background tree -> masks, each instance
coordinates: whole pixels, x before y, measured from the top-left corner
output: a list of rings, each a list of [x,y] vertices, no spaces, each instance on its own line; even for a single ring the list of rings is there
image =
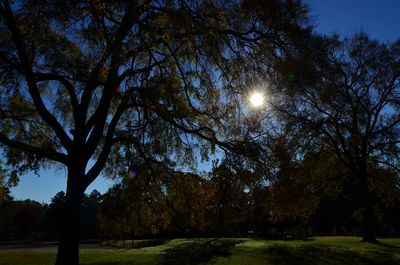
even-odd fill
[[[10,191],[6,184],[4,183],[5,181],[4,176],[0,175],[0,204],[2,204],[4,202],[11,200]],[[2,170],[0,169],[0,174],[4,173],[2,172],[1,172]]]
[[[128,238],[133,240],[137,237],[154,236],[159,236],[168,230],[171,222],[170,211],[167,206],[167,196],[165,183],[169,171],[165,172],[164,167],[158,168],[156,164],[151,167],[146,169],[142,167],[139,174],[131,175],[125,178],[121,183],[114,186],[103,196],[99,216],[100,226],[108,238],[118,238],[123,239],[123,243]],[[114,215],[118,212],[117,216]]]
[[[0,203],[0,238],[3,240],[17,240],[26,239],[33,240],[38,239],[42,236],[43,230],[43,218],[47,210],[47,206],[35,201],[29,200],[18,201],[10,199]]]
[[[210,174],[210,182],[212,186],[212,191],[213,197],[210,205],[214,210],[216,229],[217,232],[220,236],[226,233],[231,233],[239,228],[246,218],[246,214],[245,207],[246,209],[245,188],[244,183],[240,181],[240,177],[234,170],[230,164],[226,161],[222,161],[220,165],[215,166]]]
[[[101,231],[102,237],[106,239],[110,245],[110,239],[116,239],[120,238],[121,229],[120,227],[123,223],[126,218],[127,212],[125,211],[126,207],[121,207],[121,200],[119,196],[120,195],[121,185],[115,185],[109,189],[107,193],[104,194],[102,203],[100,208],[99,219],[99,223]],[[119,212],[116,216],[115,212]]]
[[[61,236],[62,230],[59,224],[62,223],[65,218],[65,214],[66,200],[65,192],[61,191],[60,191],[52,198],[45,216],[45,219],[46,229],[49,234],[57,237],[57,238]]]
[[[102,200],[102,196],[97,190],[93,190],[90,194],[87,195],[85,194],[82,205],[82,210],[81,226],[82,232],[80,236],[82,238],[90,239],[94,239],[99,238],[99,233],[98,218],[99,210]]]
[[[166,185],[165,193],[166,192],[167,207],[171,217],[171,226],[173,229],[173,234],[185,236],[197,235],[205,231],[207,223],[206,214],[206,208],[211,198],[211,186],[206,179],[203,178],[198,175],[190,173],[173,173]]]
[[[188,146],[189,134],[227,148],[234,139],[231,133],[217,139],[217,131],[223,133],[230,126],[228,120],[235,117],[233,103],[229,99],[229,91],[222,88],[220,78],[228,74],[231,59],[237,64],[257,58],[256,51],[261,49],[272,57],[281,56],[294,48],[293,41],[305,31],[298,26],[304,22],[306,12],[300,1],[270,1],[266,2],[250,1],[126,1],[108,2],[50,1],[16,1],[12,6],[8,0],[0,3],[0,19],[1,127],[0,139],[11,165],[28,165],[27,169],[52,161],[60,163],[67,168],[66,212],[56,264],[79,264],[78,250],[80,210],[85,189],[100,174],[111,154],[113,158],[108,165],[121,165],[121,156],[132,155],[164,161],[173,156],[184,161],[189,161],[180,151],[192,152],[194,144]]]
[[[321,181],[321,178],[317,178],[311,171],[316,167],[321,168],[319,164],[308,167],[306,159],[299,161],[295,156],[299,153],[295,149],[298,145],[293,145],[297,138],[291,139],[286,136],[277,136],[272,147],[271,154],[271,163],[276,165],[275,171],[273,175],[270,179],[268,194],[266,198],[270,222],[276,226],[279,234],[285,234],[299,238],[307,237],[310,233],[309,224],[310,219],[318,206],[318,185],[317,181]]]
[[[44,207],[39,203],[34,201],[26,200],[24,202],[16,212],[12,221],[16,228],[18,238],[32,239],[36,239],[37,236],[36,233],[38,230],[40,223],[45,212]]]
[[[288,80],[292,87],[298,85],[299,89],[292,89],[283,106],[278,106],[279,111],[294,131],[301,131],[302,135],[329,145],[336,156],[347,169],[347,174],[355,185],[353,198],[359,202],[362,209],[362,227],[363,240],[371,242],[376,242],[374,231],[375,223],[373,212],[374,201],[371,186],[376,177],[373,171],[374,165],[397,168],[398,160],[399,127],[398,102],[400,83],[399,68],[400,58],[398,42],[391,44],[382,44],[369,39],[365,34],[359,34],[350,39],[325,41],[325,45],[309,57],[310,64],[314,64],[308,74],[304,74],[305,77]]]

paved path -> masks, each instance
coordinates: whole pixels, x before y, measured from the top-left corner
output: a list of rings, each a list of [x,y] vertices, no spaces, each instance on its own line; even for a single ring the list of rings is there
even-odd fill
[[[21,241],[19,242],[4,242],[0,243],[0,251],[11,250],[28,250],[47,249],[56,249],[58,246],[58,241],[38,242]],[[87,249],[103,249],[112,248],[98,243],[82,243],[84,244],[80,244],[80,248]]]

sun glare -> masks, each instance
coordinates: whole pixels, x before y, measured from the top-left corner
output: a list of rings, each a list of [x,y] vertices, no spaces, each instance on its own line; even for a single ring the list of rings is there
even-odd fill
[[[264,95],[262,93],[258,92],[254,92],[250,95],[249,100],[250,102],[253,107],[258,107],[262,106],[265,100]]]

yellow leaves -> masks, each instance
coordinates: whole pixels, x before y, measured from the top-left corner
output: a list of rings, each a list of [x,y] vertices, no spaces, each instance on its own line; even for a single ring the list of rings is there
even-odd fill
[[[109,69],[104,67],[102,68],[101,68],[99,72],[99,76],[98,78],[100,82],[105,82],[106,79],[109,71]]]
[[[92,5],[95,9],[99,11],[103,11],[106,10],[106,3],[103,1],[94,1],[94,3],[92,3]]]
[[[164,42],[168,42],[170,39],[168,32],[165,32],[162,36],[162,38]]]
[[[69,27],[69,21],[68,20],[64,20],[63,23],[64,30],[65,29]]]
[[[151,9],[150,5],[145,4],[143,7],[144,10],[147,11],[151,10]]]
[[[12,112],[18,113],[23,110],[27,110],[26,109],[27,102],[24,99],[20,94],[15,92],[8,98],[8,102],[9,108]]]

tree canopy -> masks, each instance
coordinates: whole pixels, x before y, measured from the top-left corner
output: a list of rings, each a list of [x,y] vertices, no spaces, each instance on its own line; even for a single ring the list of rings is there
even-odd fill
[[[374,171],[377,166],[398,170],[400,120],[399,118],[400,66],[399,41],[392,44],[383,44],[373,40],[364,34],[359,34],[349,39],[341,40],[334,38],[324,40],[325,44],[322,50],[318,50],[307,60],[313,64],[313,74],[308,76],[299,82],[297,88],[290,91],[291,95],[287,97],[276,107],[287,127],[294,132],[307,143],[313,142],[315,148],[322,148],[337,157],[346,169],[345,173],[355,185],[354,196],[360,203],[364,216],[364,239],[368,241],[375,241],[374,234],[373,200],[371,190],[373,179],[378,177]]]
[[[193,149],[203,140],[224,148],[232,148],[237,140],[229,128],[236,115],[233,89],[229,78],[241,71],[239,66],[257,64],[260,50],[268,57],[263,65],[270,68],[278,58],[293,52],[299,39],[308,33],[308,29],[302,26],[306,21],[307,10],[300,1],[156,1],[28,1],[2,1],[0,5],[0,20],[1,126],[0,139],[9,164],[23,171],[37,168],[47,162],[54,161],[66,166],[68,174],[65,229],[59,249],[56,264],[78,264],[79,210],[85,189],[107,165],[115,172],[128,172],[134,169],[132,163],[143,160],[171,164],[171,160],[187,162]]]

